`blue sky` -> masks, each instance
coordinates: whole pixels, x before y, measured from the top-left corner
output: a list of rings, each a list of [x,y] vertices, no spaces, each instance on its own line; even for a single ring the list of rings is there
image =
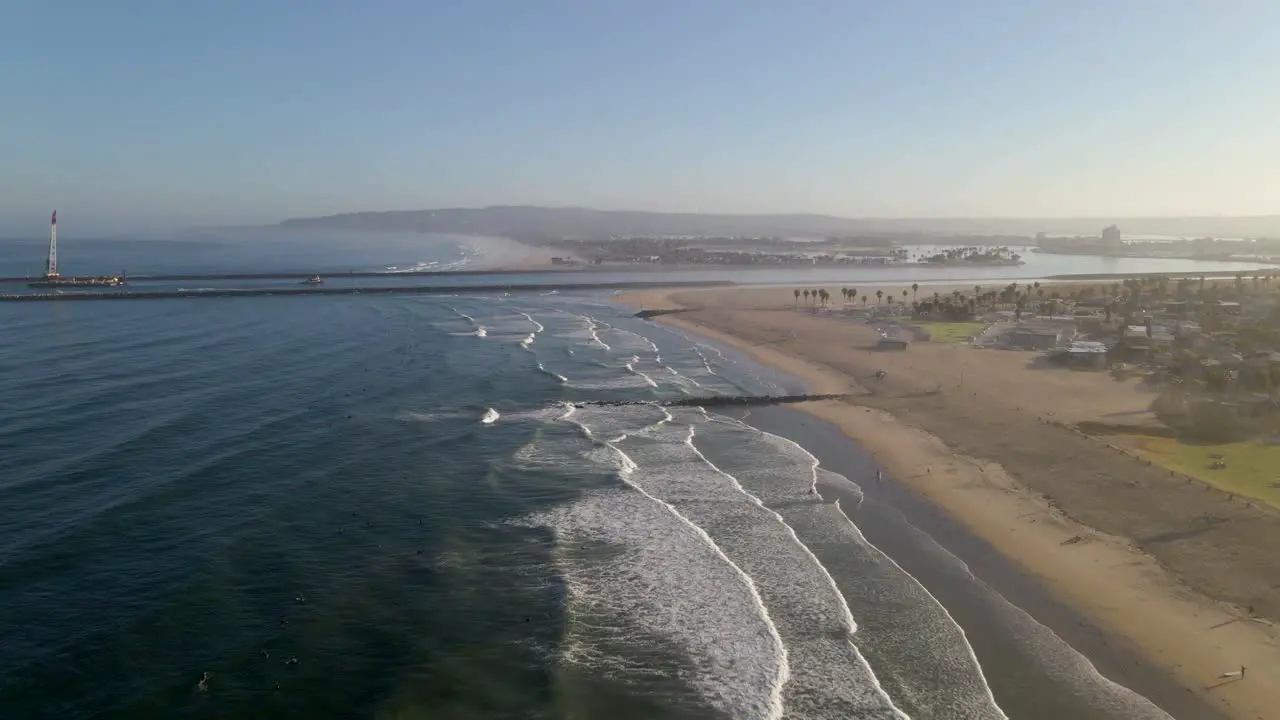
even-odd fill
[[[1275,51],[1280,3],[1161,0],[864,1],[860,0],[363,0],[357,3],[322,0],[0,0],[0,224],[41,227],[54,206],[64,219],[105,225],[262,222],[343,211],[523,203],[706,212],[821,212],[853,216],[1105,216],[1280,213],[1280,54]]]

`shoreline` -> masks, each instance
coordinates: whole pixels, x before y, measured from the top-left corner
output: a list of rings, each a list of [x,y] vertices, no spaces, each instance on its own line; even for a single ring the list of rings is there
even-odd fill
[[[932,434],[884,410],[865,406],[856,399],[846,402],[819,402],[794,406],[798,410],[836,426],[886,468],[915,497],[943,513],[1043,587],[1047,594],[1100,630],[1102,644],[1124,646],[1179,685],[1189,701],[1183,713],[1197,713],[1193,706],[1205,703],[1230,718],[1263,718],[1280,704],[1280,635],[1275,626],[1251,619],[1241,609],[1201,594],[1129,539],[1084,526],[1062,511],[1056,501],[1025,486],[997,463],[957,451]],[[814,393],[866,392],[852,377],[810,356],[796,345],[796,333],[773,332],[769,341],[744,339],[732,333],[746,319],[726,310],[703,317],[689,312],[654,319],[744,353],[754,361],[805,381]],[[625,294],[618,299],[634,305],[680,307],[668,290]],[[1220,677],[1242,665],[1251,668],[1246,681]],[[1178,718],[1180,707],[1168,708]]]
[[[1181,720],[1221,720],[1227,716],[1198,697],[1190,695],[1160,667],[1154,666],[1125,644],[1108,642],[1104,633],[1076,611],[1048,593],[1039,582],[944,512],[889,474],[880,482],[865,480],[878,465],[868,452],[848,439],[841,428],[796,408],[774,408],[753,412],[744,422],[770,433],[791,439],[817,457],[822,468],[845,477],[849,483],[828,479],[818,481],[822,498],[835,500],[870,542],[918,581],[943,606],[965,633],[996,701],[1009,717],[1073,720],[1080,718],[1131,718],[1124,710],[1104,709],[1105,686],[1108,680]]]

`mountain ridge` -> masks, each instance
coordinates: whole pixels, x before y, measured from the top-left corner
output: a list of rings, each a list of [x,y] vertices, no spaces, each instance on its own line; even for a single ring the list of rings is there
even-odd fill
[[[477,208],[458,207],[420,210],[360,211],[316,217],[286,219],[279,226],[411,231],[502,236],[523,239],[571,237],[589,238],[616,235],[820,236],[874,234],[989,235],[1033,235],[1039,232],[1074,235],[1097,235],[1104,226],[1117,223],[1125,234],[1233,237],[1280,237],[1280,215],[1232,216],[1049,218],[850,218],[814,213],[764,213],[760,214],[688,213],[526,205],[500,205]]]

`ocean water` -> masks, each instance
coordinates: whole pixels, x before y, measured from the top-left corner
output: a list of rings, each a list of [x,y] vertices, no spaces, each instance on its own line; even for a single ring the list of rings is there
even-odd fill
[[[1092,717],[1165,717],[1151,703],[1104,679],[1045,628],[1025,617],[1005,629],[1035,661],[1039,699],[1016,699],[976,656],[970,635],[926,586],[861,533],[857,479],[836,476],[796,442],[700,407],[574,405],[589,400],[653,400],[798,391],[794,382],[674,330],[639,321],[602,293],[566,292],[497,295],[278,297],[0,306],[0,596],[0,716],[7,718],[333,717],[638,718],[1003,718],[994,690],[1032,708],[1054,696],[1085,698]],[[952,584],[971,582],[940,547],[930,547]],[[845,486],[845,506],[819,488]]]
[[[232,298],[114,303],[0,303],[0,718],[444,717],[449,718],[1167,718],[1148,700],[1105,677],[1066,641],[986,585],[921,522],[866,485],[875,465],[851,443],[777,407],[727,415],[693,407],[661,407],[655,400],[802,391],[798,383],[689,335],[640,320],[599,291],[522,292],[413,297],[380,295]],[[97,243],[76,248],[77,260],[109,271],[123,256],[142,272],[292,270],[303,256],[315,267],[369,269],[457,267],[501,259],[502,245],[447,237],[297,237],[274,242],[226,233],[202,240]],[[0,274],[19,274],[29,247],[0,244]],[[574,405],[594,400],[643,402],[624,406]]]
[[[76,226],[65,219],[60,225],[58,244],[60,270],[67,275],[121,274],[131,275],[236,272],[294,272],[339,273],[351,270],[368,271],[445,270],[459,268],[494,255],[505,243],[496,240],[410,233],[359,233],[350,231],[294,230],[283,228],[255,228],[212,230],[107,238],[78,234]],[[43,273],[49,239],[46,234],[0,240],[0,276],[37,276]]]

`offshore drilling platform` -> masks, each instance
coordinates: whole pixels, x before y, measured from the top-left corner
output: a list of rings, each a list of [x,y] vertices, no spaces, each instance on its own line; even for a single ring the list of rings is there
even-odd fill
[[[27,283],[31,288],[85,287],[116,287],[124,284],[124,279],[113,276],[81,277],[72,276],[64,277],[59,275],[57,267],[57,215],[56,210],[52,214],[51,221],[50,238],[47,259],[46,272],[43,279]]]

